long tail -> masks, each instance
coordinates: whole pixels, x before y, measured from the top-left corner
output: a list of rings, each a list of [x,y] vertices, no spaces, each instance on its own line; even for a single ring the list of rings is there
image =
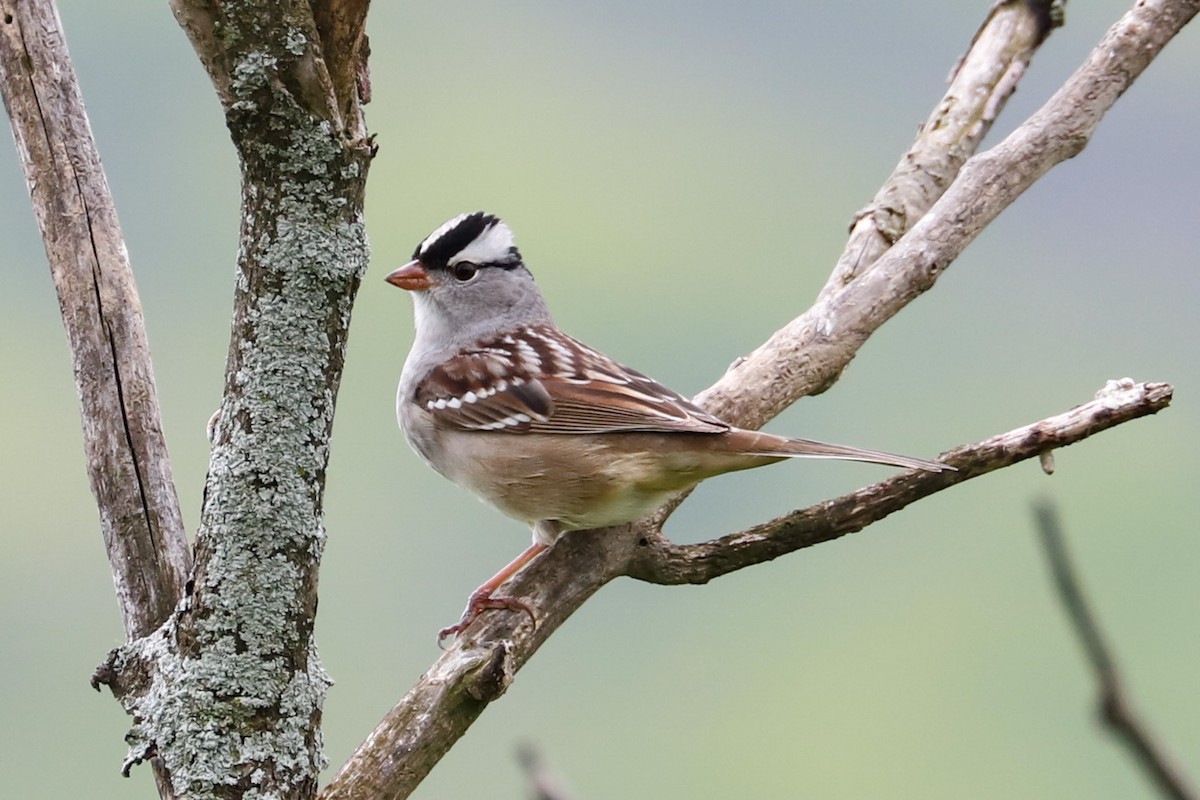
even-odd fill
[[[738,434],[745,434],[746,438],[738,442],[738,449],[749,455],[784,457],[823,458],[858,461],[939,472],[956,469],[944,463],[848,446],[821,442],[807,439],[776,436],[771,434],[740,430]]]

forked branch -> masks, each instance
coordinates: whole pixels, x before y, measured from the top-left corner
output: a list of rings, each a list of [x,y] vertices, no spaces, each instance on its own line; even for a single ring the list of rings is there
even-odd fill
[[[719,416],[746,427],[759,426],[799,397],[829,386],[877,327],[926,290],[988,222],[1053,165],[1079,152],[1102,116],[1164,46],[1200,9],[1200,0],[1142,0],[1113,27],[1074,76],[1039,112],[988,154],[969,160],[945,194],[913,225],[948,180],[911,181],[913,194],[932,194],[907,206],[899,227],[870,233],[871,246],[850,246],[816,305],[731,369],[696,400]],[[607,530],[569,534],[514,579],[511,590],[538,611],[538,629],[516,628],[510,614],[488,615],[465,633],[386,717],[324,791],[322,798],[406,797],[553,631],[610,578],[624,574],[665,579],[671,570],[679,580],[704,580],[727,571],[748,551],[762,557],[776,543],[742,547],[742,534],[704,556],[691,568],[657,533],[664,513],[653,520]],[[1123,420],[1159,409],[1170,399],[1170,386],[1149,384],[1128,389],[1083,413],[1083,426],[1037,426],[1012,434],[1019,438],[992,440],[947,455],[961,470],[954,476],[901,476],[887,490],[911,496],[877,495],[887,483],[809,514],[843,513],[842,522],[819,534],[797,519],[778,523],[790,549],[841,535],[915,499],[920,490],[931,491],[1081,438]],[[970,153],[986,123],[1012,87],[1028,57],[985,73],[1002,76],[973,97],[979,108],[943,118],[963,127],[948,138]],[[972,57],[995,60],[995,51],[974,45],[956,74],[973,75]],[[989,20],[1000,10],[1050,5],[999,2]],[[858,225],[876,225],[877,212],[861,216]],[[1046,32],[1034,26],[1033,47]],[[725,565],[717,552],[734,554]],[[903,168],[892,180],[904,185]]]
[[[891,249],[881,255],[868,272],[859,268],[850,280],[839,268],[815,305],[734,366],[715,384],[696,398],[706,409],[740,426],[759,426],[800,397],[826,388],[846,367],[869,336],[916,297],[929,289],[971,241],[1024,191],[1055,165],[1078,154],[1086,145],[1103,116],[1170,41],[1200,10],[1200,0],[1140,0],[1107,32],[1082,65],[1044,106],[995,147],[968,160],[951,186]]]

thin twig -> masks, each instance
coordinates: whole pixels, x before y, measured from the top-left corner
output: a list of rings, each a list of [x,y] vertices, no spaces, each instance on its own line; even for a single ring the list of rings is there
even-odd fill
[[[517,760],[525,775],[529,789],[529,800],[570,800],[573,796],[563,785],[561,781],[547,766],[539,750],[533,743],[526,741],[518,745]]]
[[[1047,499],[1034,503],[1035,522],[1050,566],[1054,584],[1096,676],[1098,693],[1098,713],[1105,726],[1131,751],[1136,761],[1147,773],[1162,794],[1175,800],[1196,800],[1197,795],[1177,766],[1134,711],[1113,655],[1102,634],[1094,613],[1083,591],[1070,560],[1055,504]]]

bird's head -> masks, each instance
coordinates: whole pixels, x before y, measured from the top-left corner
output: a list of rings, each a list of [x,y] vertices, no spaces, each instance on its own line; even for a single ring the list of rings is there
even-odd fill
[[[511,228],[496,216],[479,211],[454,217],[429,234],[414,250],[412,260],[387,275],[384,280],[413,294],[418,333],[428,326],[430,333],[443,338],[452,334],[457,338],[476,333],[485,334],[517,325],[540,322],[549,319],[542,297],[515,244]]]

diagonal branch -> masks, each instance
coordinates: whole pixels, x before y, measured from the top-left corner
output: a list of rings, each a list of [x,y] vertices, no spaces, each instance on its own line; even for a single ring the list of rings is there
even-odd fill
[[[532,742],[524,742],[518,745],[517,758],[521,770],[525,774],[529,797],[533,800],[571,800],[571,794],[563,785],[561,781],[546,764],[538,748]]]
[[[101,525],[127,637],[132,640],[152,632],[167,619],[183,591],[191,561],[161,425],[158,400],[140,303],[117,216],[88,122],[56,9],[50,0],[0,0],[0,85],[47,254],[74,363],[74,373],[80,401],[89,479],[100,511]]]
[[[925,216],[865,272],[860,268],[873,257],[866,253],[844,287],[824,293],[817,304],[736,366],[697,399],[716,414],[742,425],[759,425],[798,397],[829,385],[877,327],[926,290],[980,229],[1050,167],[1080,150],[1101,116],[1198,9],[1200,0],[1142,0],[1112,28],[1078,72],[1049,103],[972,171],[970,161],[950,188]],[[569,615],[614,576],[630,573],[642,547],[660,546],[659,518],[611,529],[567,534],[512,581],[512,594],[523,597],[538,614],[538,629],[514,628],[513,615],[493,614],[474,624],[389,713],[321,794],[323,798],[406,797],[492,700],[502,694],[515,673]],[[997,84],[1004,92],[980,92],[973,98],[984,105],[1001,102],[1019,69]],[[974,46],[958,73],[968,70],[971,58],[985,51]],[[947,118],[973,121],[971,113]],[[1040,448],[1057,446],[1042,440]]]
[[[1129,748],[1137,761],[1146,771],[1164,796],[1178,800],[1195,800],[1199,796],[1135,712],[1115,661],[1074,572],[1054,504],[1044,500],[1034,506],[1037,527],[1047,556],[1056,589],[1096,676],[1097,683],[1099,717],[1115,736]]]
[[[839,290],[824,290],[818,302],[731,369],[696,400],[708,410],[739,425],[760,425],[799,397],[827,387],[838,376],[873,332],[933,284],[978,233],[1049,169],[1082,151],[1103,116],[1165,46],[1200,9],[1200,0],[1140,0],[1105,35],[1086,60],[1046,104],[998,145],[970,159],[942,197],[872,268]]]
[[[941,456],[940,460],[957,468],[957,472],[907,472],[837,499],[799,510],[749,529],[708,542],[691,545],[676,545],[661,537],[649,538],[629,565],[628,576],[656,584],[697,584],[805,548],[852,534],[925,497],[965,481],[1066,446],[1127,421],[1159,412],[1169,404],[1174,390],[1166,383],[1111,382],[1094,400],[1063,413],[971,445],[962,446]]]
[[[502,695],[517,672],[543,643],[584,601],[614,577],[625,574],[658,583],[701,583],[730,571],[856,531],[916,500],[973,478],[1073,443],[1117,425],[1160,410],[1169,403],[1173,390],[1165,383],[1112,382],[1092,401],[1059,415],[950,452],[943,458],[958,467],[958,473],[908,473],[746,531],[705,544],[679,547],[636,534],[634,527],[568,533],[513,580],[509,588],[538,611],[538,628],[523,625],[523,615],[494,613],[483,617],[446,651],[384,719],[321,794],[321,800],[407,796],[490,703]]]
[[[872,201],[856,215],[846,247],[818,299],[827,300],[873,268],[875,262],[919,220],[951,184],[968,158],[974,153],[1014,91],[1034,55],[1051,31],[1063,23],[1062,4],[1056,0],[1001,0],[994,5],[963,56],[955,66],[946,93],[919,130],[917,138]],[[815,394],[828,386],[815,388],[805,394]]]
[[[873,331],[915,297],[897,298],[884,317],[852,337],[845,329],[834,333],[835,309],[848,298],[851,309],[861,300],[863,279],[875,269],[878,261],[921,218],[946,191],[994,123],[1040,47],[1053,29],[1064,23],[1060,0],[997,0],[973,37],[966,53],[954,65],[947,90],[918,131],[918,135],[869,204],[856,214],[845,248],[814,304],[695,398],[697,404],[742,427],[759,428],[801,397],[822,393],[833,385]],[[659,528],[686,496],[685,491],[653,516],[654,527]],[[914,271],[908,278],[914,286],[921,277]],[[815,346],[817,340],[828,346],[823,351]]]
[[[177,22],[189,38],[197,55],[213,83],[218,96],[224,100],[229,95],[231,76],[230,63],[218,37],[218,29],[220,21],[218,0],[170,0],[171,10]]]

